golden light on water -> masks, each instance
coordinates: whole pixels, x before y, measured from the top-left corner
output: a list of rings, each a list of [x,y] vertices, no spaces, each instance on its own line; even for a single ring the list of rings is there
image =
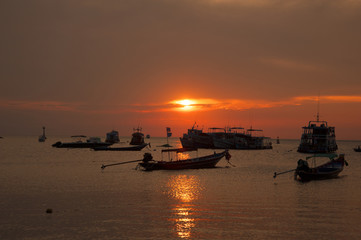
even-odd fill
[[[187,203],[197,199],[200,197],[200,192],[202,189],[200,185],[199,179],[195,176],[179,175],[175,176],[172,176],[169,181],[168,184],[169,190],[168,194],[174,199],[179,200],[183,203]]]
[[[175,223],[176,223],[175,227],[178,235],[180,238],[187,238],[191,237],[191,230],[194,226],[195,228],[195,219],[190,217],[189,216],[189,211],[193,210],[190,208],[185,208],[181,207],[177,208],[177,206],[174,210],[177,212],[178,218],[175,219]]]
[[[174,216],[169,220],[174,221],[175,227],[178,237],[183,238],[187,238],[191,237],[191,231],[196,225],[196,220],[193,216],[194,209],[192,202],[198,199],[201,195],[202,188],[199,180],[196,176],[179,175],[171,177],[167,185],[169,189],[168,194],[170,198],[178,202],[172,210]]]

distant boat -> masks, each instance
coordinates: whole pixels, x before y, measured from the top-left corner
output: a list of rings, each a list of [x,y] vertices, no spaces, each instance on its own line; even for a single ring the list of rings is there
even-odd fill
[[[320,180],[324,179],[328,179],[338,177],[339,173],[343,171],[344,165],[348,165],[344,158],[344,154],[340,154],[336,160],[337,154],[316,154],[306,158],[306,161],[301,159],[298,161],[298,165],[295,171],[295,177],[298,176],[301,181]],[[326,157],[330,159],[328,162],[318,166],[310,167],[307,161],[309,159],[313,159],[313,165],[316,165],[316,157]]]
[[[361,152],[361,146],[360,145],[355,148],[354,149],[355,152]]]
[[[197,148],[220,149],[272,149],[272,144],[269,137],[259,136],[261,135],[255,136],[255,132],[262,132],[262,130],[254,129],[252,127],[245,132],[242,127],[215,128],[210,128],[208,133],[203,132],[203,130],[197,129],[194,124],[191,129],[188,129],[188,132],[183,134],[184,135],[180,139],[182,146],[186,148]]]
[[[38,141],[41,142],[45,142],[46,138],[47,139],[45,135],[45,127],[41,128],[43,129],[43,133],[40,137],[39,135]]]
[[[220,153],[216,153],[202,157],[190,158],[182,160],[168,161],[155,161],[150,153],[145,153],[142,162],[138,163],[138,166],[147,171],[158,170],[175,170],[192,169],[213,168],[224,156],[228,160],[230,159],[230,155],[227,150]],[[165,152],[169,152],[171,150],[165,150]]]
[[[138,127],[139,128],[133,129],[134,133],[133,131],[131,142],[128,144],[133,145],[140,145],[145,143],[144,140],[144,134],[140,131],[142,131],[142,128]]]
[[[149,139],[150,137],[149,133],[148,135],[147,133],[146,138]]]
[[[119,135],[118,131],[112,130],[112,131],[106,134],[106,138],[105,142],[110,143],[118,143],[120,142]]]
[[[149,143],[145,143],[143,144],[134,146],[122,147],[110,147],[106,146],[98,147],[93,148],[93,150],[98,151],[140,151],[144,148],[149,145]]]
[[[87,136],[81,135],[74,135],[76,136],[71,136],[74,137],[79,138],[77,141],[73,142],[64,143],[60,142],[60,141],[53,144],[52,146],[58,148],[91,148],[109,146],[113,144],[111,143],[102,142],[100,138],[98,137],[91,137],[85,141],[84,141],[81,139]]]

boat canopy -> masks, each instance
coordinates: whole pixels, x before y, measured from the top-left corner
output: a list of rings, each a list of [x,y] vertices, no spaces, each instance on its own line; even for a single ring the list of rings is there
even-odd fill
[[[175,149],[163,149],[162,152],[176,152],[178,153],[190,151],[196,151],[199,149],[195,148],[177,148]]]
[[[315,154],[311,156],[307,157],[306,156],[306,160],[313,158],[320,157],[327,157],[332,160],[333,159],[337,157],[339,155],[335,154],[331,153],[332,154]]]

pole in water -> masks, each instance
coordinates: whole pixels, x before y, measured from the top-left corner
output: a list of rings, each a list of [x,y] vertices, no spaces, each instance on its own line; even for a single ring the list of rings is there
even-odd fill
[[[103,170],[105,167],[118,165],[130,163],[136,162],[143,161],[143,159],[139,160],[136,160],[123,162],[111,164],[106,165],[102,164],[101,169]]]
[[[274,174],[273,178],[276,178],[277,175],[279,175],[290,172],[294,171],[297,169],[293,169],[291,170],[290,170],[278,173],[276,172],[274,172]]]

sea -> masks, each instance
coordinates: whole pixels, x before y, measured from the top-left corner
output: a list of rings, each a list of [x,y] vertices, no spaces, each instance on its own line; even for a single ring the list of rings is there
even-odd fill
[[[309,155],[296,152],[300,140],[280,140],[280,144],[273,143],[273,150],[230,150],[231,159],[229,164],[224,158],[212,169],[166,171],[143,171],[137,168],[137,162],[119,165],[109,166],[102,170],[103,165],[142,159],[145,152],[150,152],[156,160],[165,160],[176,156],[162,155],[160,146],[168,142],[166,138],[152,138],[145,140],[152,145],[138,152],[95,151],[88,149],[60,149],[52,147],[53,142],[61,141],[66,142],[72,140],[61,137],[48,137],[47,142],[39,143],[36,137],[5,137],[0,140],[0,239],[139,239],[312,239],[361,239],[361,153],[352,150],[361,141],[338,141],[338,154],[344,153],[348,164],[338,178],[327,180],[304,182],[296,181],[292,172],[273,177],[275,172],[281,172],[296,168],[298,159],[304,159]],[[181,158],[206,155],[220,150],[201,149],[181,156]],[[181,146],[178,138],[169,138],[169,144],[176,148]],[[131,137],[123,137],[117,147],[128,146]]]

